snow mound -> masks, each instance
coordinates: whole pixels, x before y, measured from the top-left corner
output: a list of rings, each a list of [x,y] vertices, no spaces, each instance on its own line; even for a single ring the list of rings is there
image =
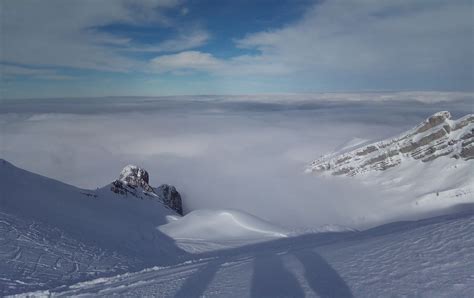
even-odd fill
[[[160,231],[177,240],[219,241],[229,241],[252,240],[268,238],[276,238],[287,237],[287,232],[280,228],[264,220],[244,212],[235,210],[197,210],[188,214],[183,217],[172,221],[165,225],[158,227]]]

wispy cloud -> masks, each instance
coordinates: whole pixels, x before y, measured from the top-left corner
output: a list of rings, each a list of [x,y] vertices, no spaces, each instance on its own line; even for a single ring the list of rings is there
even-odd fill
[[[96,85],[91,94],[108,94],[111,90],[96,82],[96,77],[104,78],[128,94],[157,94],[285,92],[388,90],[427,90],[472,91],[474,78],[472,0],[446,1],[417,0],[406,2],[383,0],[316,1],[311,3],[294,18],[283,21],[264,20],[264,25],[253,31],[252,27],[227,24],[225,19],[211,17],[214,11],[219,12],[222,7],[188,2],[184,0],[150,0],[142,1],[122,0],[86,1],[72,0],[65,4],[62,0],[34,1],[3,0],[1,10],[0,63],[33,69],[58,68],[57,73],[49,74],[50,78],[61,79],[61,69],[86,70],[97,76],[92,79],[60,88],[43,88],[44,92],[62,96],[69,90],[85,90]],[[35,96],[34,87],[26,80],[12,85],[9,92],[11,97]],[[145,88],[141,82],[165,79],[172,87]],[[230,4],[223,4],[228,11],[233,6],[245,7],[237,1]],[[22,76],[40,77],[34,71]],[[205,76],[195,76],[196,72],[210,74]],[[262,5],[257,5],[252,9],[262,9]],[[4,73],[13,71],[5,68]]]
[[[13,65],[6,65],[0,64],[0,78],[10,78],[27,76],[28,77],[32,77],[37,79],[54,80],[66,80],[74,78],[68,75],[62,74],[55,69],[35,68],[31,68]]]
[[[139,61],[121,54],[109,45],[124,45],[131,40],[98,30],[99,27],[117,23],[128,24],[157,24],[163,26],[170,26],[172,22],[164,12],[179,5],[180,0],[161,0],[137,1],[122,0],[112,1],[108,0],[102,1],[67,1],[53,0],[45,2],[41,1],[21,1],[7,0],[2,2],[1,34],[2,48],[0,61],[35,66],[53,66],[92,69],[110,71],[125,71],[135,68]]]
[[[134,45],[129,42],[122,50],[128,51],[141,52],[152,52],[156,53],[165,52],[178,52],[199,47],[207,43],[211,36],[209,32],[201,28],[202,29],[195,29],[187,31],[183,31],[179,33],[177,37],[170,39],[164,41],[157,44],[151,45]]]
[[[165,55],[160,56],[155,58],[151,60],[151,65],[153,70],[157,72],[165,72],[188,71],[216,71],[222,69],[226,63],[224,61],[216,58],[212,55],[208,53],[204,53],[197,51],[186,51],[177,54]]]
[[[244,38],[235,40],[235,45],[239,48],[257,51],[254,55],[240,55],[225,59],[220,59],[211,52],[180,53],[156,58],[152,60],[152,64],[162,61],[180,61],[176,63],[168,63],[162,69],[169,71],[186,69],[191,70],[204,71],[221,76],[288,76],[296,81],[304,81],[306,85],[311,81],[338,89],[344,89],[348,82],[361,88],[371,86],[400,89],[400,85],[412,90],[414,86],[427,86],[431,89],[435,87],[472,89],[474,63],[472,57],[474,51],[472,11],[472,1],[445,2],[431,1],[396,2],[390,1],[350,1],[325,1],[316,3],[310,7],[299,21],[276,28],[269,28],[264,31],[247,34]]]
[[[199,72],[206,72],[217,75],[231,76],[254,75],[266,75],[275,76],[289,73],[289,69],[280,63],[276,62],[272,63],[262,56],[246,56],[248,55],[239,56],[228,59],[220,59],[209,53],[197,51],[185,51],[175,54],[161,55],[151,60],[151,70],[159,73],[168,72],[177,74]]]
[[[244,38],[236,41],[239,47],[259,50],[262,55],[272,61],[284,62],[288,68],[297,71],[312,70],[323,74],[328,71],[334,72],[343,71],[357,74],[371,72],[375,76],[390,71],[407,73],[413,71],[417,73],[436,70],[453,71],[465,71],[468,65],[472,71],[472,55],[473,50],[472,35],[474,31],[472,20],[472,1],[443,2],[435,1],[413,1],[409,2],[375,1],[327,1],[314,5],[299,22],[280,28],[249,34]]]

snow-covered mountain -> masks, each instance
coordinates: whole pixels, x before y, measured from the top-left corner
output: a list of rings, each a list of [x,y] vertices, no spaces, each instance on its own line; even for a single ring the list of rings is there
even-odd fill
[[[4,160],[0,161],[0,294],[13,293],[34,288],[49,287],[63,283],[82,280],[101,275],[141,269],[147,266],[170,263],[185,253],[175,245],[173,240],[155,228],[167,223],[167,216],[181,216],[165,203],[171,199],[175,204],[179,195],[169,186],[163,186],[155,189],[148,186],[148,173],[136,167],[126,167],[119,179],[108,185],[96,190],[85,190],[20,169]],[[118,184],[123,192],[113,191]]]
[[[156,226],[167,223],[166,216],[179,216],[181,211],[181,199],[175,188],[167,185],[161,186],[155,189],[148,185],[148,172],[135,166],[127,166],[121,173],[120,178],[110,184],[96,190],[85,190],[18,168],[4,160],[0,160],[0,174],[1,188],[0,205],[1,211],[18,216],[40,221],[63,229],[87,240],[92,239],[110,245],[119,245],[114,247],[126,247],[129,241],[142,241],[149,232],[153,234]],[[144,249],[155,256],[154,248],[147,245]],[[141,245],[133,245],[129,247],[137,248]],[[173,204],[167,205],[170,200]]]
[[[400,165],[405,160],[419,160],[423,162],[428,162],[443,156],[466,160],[474,159],[474,114],[469,114],[457,120],[452,120],[449,112],[443,111],[433,115],[415,127],[394,138],[358,147],[350,146],[348,150],[341,150],[323,157],[312,162],[308,170],[313,172],[328,173],[334,175],[341,175],[354,176],[364,172],[381,171]]]
[[[419,219],[444,210],[460,204],[474,203],[474,114],[469,114],[457,120],[452,120],[449,112],[444,111],[434,114],[418,125],[394,138],[373,143],[360,139],[356,139],[335,152],[322,157],[312,162],[306,171],[322,177],[338,179],[354,179],[368,186],[378,193],[376,200],[372,200],[370,205],[374,210],[369,214],[355,220],[355,224],[361,226],[372,226],[383,218],[385,222],[402,219]]]

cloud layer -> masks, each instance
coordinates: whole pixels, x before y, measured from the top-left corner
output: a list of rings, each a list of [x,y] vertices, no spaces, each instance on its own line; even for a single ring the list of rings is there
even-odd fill
[[[472,98],[461,101],[426,103],[402,100],[385,102],[363,101],[311,101],[294,96],[272,100],[268,96],[248,98],[238,97],[132,98],[5,101],[0,117],[2,135],[0,147],[2,157],[23,168],[75,185],[88,188],[102,187],[116,178],[123,166],[132,162],[149,170],[151,185],[169,183],[175,185],[184,196],[186,211],[201,208],[231,208],[240,209],[284,225],[299,227],[315,226],[329,223],[351,225],[360,217],[380,214],[377,190],[370,189],[351,180],[330,180],[304,175],[304,169],[308,162],[340,146],[355,137],[376,140],[395,135],[405,130],[439,110],[450,110],[456,118],[472,109]]]

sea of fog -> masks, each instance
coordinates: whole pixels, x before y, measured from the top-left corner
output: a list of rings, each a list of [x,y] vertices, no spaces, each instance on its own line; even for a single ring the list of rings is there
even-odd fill
[[[433,113],[442,110],[448,110],[456,117],[472,112],[472,95],[427,94],[423,97],[392,93],[373,96],[352,94],[333,96],[288,95],[284,96],[198,96],[146,98],[142,97],[3,100],[0,109],[0,156],[20,167],[79,187],[91,189],[104,186],[117,178],[120,171],[126,164],[136,164],[148,170],[152,186],[167,183],[175,185],[183,195],[185,211],[206,208],[233,208],[242,210],[282,225],[294,227],[304,227],[327,224],[352,225],[348,219],[370,212],[374,200],[380,195],[376,189],[365,186],[352,179],[327,179],[304,173],[305,166],[312,160],[343,146],[354,138],[365,139],[374,141],[393,136],[417,124]],[[431,95],[437,100],[429,100]]]

